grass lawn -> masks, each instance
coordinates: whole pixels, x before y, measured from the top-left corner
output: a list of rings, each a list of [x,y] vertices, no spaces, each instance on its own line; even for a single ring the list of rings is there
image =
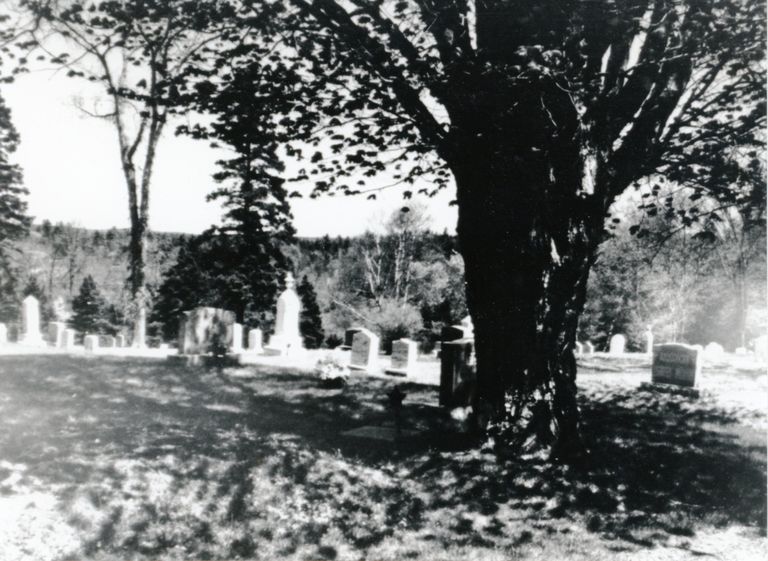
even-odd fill
[[[587,372],[579,378],[585,433],[592,454],[588,467],[579,470],[552,466],[538,459],[498,458],[490,449],[477,448],[437,406],[437,388],[405,384],[404,423],[418,433],[396,443],[342,435],[345,431],[365,425],[390,425],[393,418],[385,406],[386,393],[397,381],[354,376],[345,390],[320,389],[313,377],[262,367],[215,369],[190,368],[154,360],[53,356],[0,356],[0,560],[95,559],[492,559],[766,559],[766,383],[764,374],[710,374],[710,389],[700,399],[639,389],[639,375],[631,372]]]

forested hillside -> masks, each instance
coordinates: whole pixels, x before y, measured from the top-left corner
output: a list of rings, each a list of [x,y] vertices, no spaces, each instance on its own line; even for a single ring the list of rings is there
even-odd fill
[[[702,235],[702,229],[672,231],[664,221],[647,218],[631,197],[615,208],[618,223],[609,222],[612,235],[603,245],[589,282],[587,306],[580,324],[580,340],[592,340],[600,350],[613,333],[626,333],[630,349],[643,349],[644,331],[650,325],[658,341],[719,342],[729,348],[746,345],[766,330],[766,255],[764,230],[748,226],[736,213],[719,225],[715,235]],[[463,264],[454,235],[429,232],[424,209],[416,206],[410,212],[397,212],[375,230],[353,238],[296,238],[280,247],[296,278],[306,312],[301,321],[310,346],[339,344],[347,327],[360,324],[380,333],[386,350],[394,339],[408,335],[419,340],[423,351],[432,349],[442,327],[457,322],[466,315]],[[19,301],[30,292],[40,297],[45,321],[54,318],[54,300],[61,298],[69,311],[89,276],[88,291],[97,290],[105,318],[96,329],[116,332],[127,326],[130,301],[127,280],[128,230],[92,230],[47,222],[33,226],[28,236],[18,241],[12,250],[10,274],[5,275],[0,321],[12,324],[18,321]],[[228,291],[236,291],[245,302],[266,285],[242,286],[243,279],[235,274],[240,264],[230,250],[232,238],[223,237],[211,246],[211,236],[153,232],[148,239],[147,278],[152,303],[150,329],[153,344],[175,338],[179,312],[199,304],[236,308]],[[240,322],[268,331],[272,328],[274,296],[282,287],[283,271],[274,270],[270,296],[238,312]],[[193,291],[203,277],[223,288],[212,290],[210,284]],[[636,224],[644,225],[640,237]]]

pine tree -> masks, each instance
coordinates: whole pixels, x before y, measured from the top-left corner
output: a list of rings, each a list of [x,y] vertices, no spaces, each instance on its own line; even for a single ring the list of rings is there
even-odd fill
[[[325,336],[322,324],[321,312],[317,302],[317,297],[313,286],[309,281],[305,274],[297,288],[297,292],[301,300],[302,306],[300,317],[300,332],[304,340],[305,346],[310,349],[319,348],[323,341]]]
[[[109,331],[109,323],[105,317],[107,305],[91,275],[87,275],[83,280],[79,290],[79,294],[72,300],[72,307],[73,315],[70,321],[71,327],[83,333],[103,333]]]

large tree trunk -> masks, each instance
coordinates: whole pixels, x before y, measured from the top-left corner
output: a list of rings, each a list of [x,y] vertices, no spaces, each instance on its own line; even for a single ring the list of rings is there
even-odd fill
[[[580,192],[581,178],[576,166],[571,177],[561,177],[554,185],[550,176],[538,176],[535,161],[515,162],[510,158],[495,163],[476,153],[454,168],[459,204],[458,236],[465,263],[467,302],[474,323],[477,369],[477,388],[474,411],[489,413],[496,427],[506,427],[504,440],[529,450],[541,446],[548,448],[555,459],[568,460],[584,452],[579,433],[579,414],[576,399],[576,365],[574,353],[578,318],[584,306],[587,279],[602,234],[603,213],[594,207],[593,199]],[[489,149],[491,159],[500,157]]]
[[[133,315],[133,328],[132,347],[141,348],[146,345],[146,313],[145,290],[146,238],[146,227],[140,217],[134,220],[132,211],[132,219],[129,248],[130,278],[130,285],[132,300],[134,306]]]

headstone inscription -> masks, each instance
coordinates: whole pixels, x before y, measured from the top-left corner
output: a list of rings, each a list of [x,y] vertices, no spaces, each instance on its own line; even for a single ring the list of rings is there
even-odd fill
[[[225,353],[232,347],[233,327],[235,320],[235,315],[232,311],[209,307],[201,307],[183,313],[180,319],[178,346],[179,354],[187,355],[206,354],[210,353],[219,354]]]
[[[262,333],[261,329],[256,328],[250,330],[248,336],[248,351],[254,353],[260,353],[263,351],[262,346]]]
[[[285,282],[286,288],[278,298],[277,305],[275,332],[270,338],[266,350],[274,354],[287,355],[303,350],[303,341],[300,334],[299,326],[301,305],[300,300],[295,290],[295,280],[290,271],[286,276]]]
[[[653,383],[671,384],[680,386],[693,387],[701,371],[701,349],[693,346],[675,343],[655,345],[653,349],[652,378]]]
[[[362,370],[374,370],[377,364],[380,339],[376,334],[362,327],[353,337],[350,365],[350,368]]]
[[[609,345],[609,355],[622,355],[625,351],[626,337],[621,334],[616,334],[611,337]]]
[[[405,376],[411,374],[417,359],[417,342],[404,338],[392,342],[391,366],[385,370],[386,373],[391,374]]]
[[[467,404],[470,398],[471,388],[475,378],[474,340],[467,338],[444,342],[441,348],[441,368],[439,398],[439,405],[452,407]]]
[[[49,342],[53,347],[60,348],[64,348],[64,334],[66,330],[66,323],[59,321],[50,322],[48,328],[48,334]]]
[[[22,301],[22,323],[23,327],[22,336],[20,343],[26,345],[42,346],[44,344],[40,330],[40,323],[39,302],[34,296],[29,295]]]

